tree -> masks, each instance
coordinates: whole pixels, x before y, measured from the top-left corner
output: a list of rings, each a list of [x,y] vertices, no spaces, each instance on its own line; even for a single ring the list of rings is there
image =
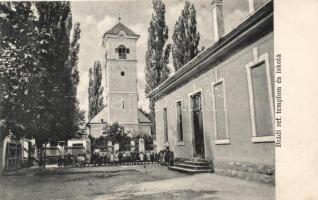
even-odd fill
[[[79,111],[76,95],[76,87],[78,83],[77,59],[77,55],[79,48],[78,42],[79,36],[79,27],[74,29],[76,32],[72,44],[70,42],[70,33],[72,25],[71,11],[69,2],[0,2],[0,23],[1,27],[0,36],[1,41],[0,50],[0,81],[3,97],[1,103],[4,109],[1,115],[1,124],[5,129],[10,130],[16,137],[23,136],[29,138],[35,138],[37,146],[42,150],[42,144],[48,142],[57,143],[58,140],[66,140],[72,137],[74,133],[78,130],[80,123],[83,123],[83,113]],[[71,48],[73,54],[70,56]],[[35,9],[31,6],[35,4]]]
[[[148,36],[146,56],[145,76],[146,82],[145,93],[147,94],[155,88],[161,83],[168,78],[170,71],[168,67],[170,50],[171,50],[171,45],[169,44],[166,45],[166,41],[168,40],[168,28],[165,22],[165,4],[160,0],[153,0],[153,7],[154,11],[148,28]],[[155,116],[154,111],[154,104],[152,100],[150,101],[151,119],[154,123]],[[154,125],[153,123],[152,130],[152,134],[155,135]]]
[[[37,92],[36,81],[39,76],[39,64],[37,59],[38,53],[38,49],[36,44],[38,35],[35,29],[35,18],[31,8],[32,4],[29,2],[0,2],[0,25],[1,29],[0,34],[0,81],[3,97],[1,103],[3,109],[1,113],[2,125],[4,129],[4,133],[8,133],[10,129],[17,137],[24,136],[30,137],[36,130],[33,121],[36,113],[32,112],[35,105],[34,97],[36,97],[38,93]]]
[[[72,20],[70,6],[70,2],[36,2],[35,5],[38,13],[37,28],[40,34],[41,43],[39,43],[41,51],[39,62],[45,68],[42,72],[44,78],[40,82],[40,89],[43,99],[39,103],[43,109],[42,115],[41,116],[44,122],[43,132],[49,133],[45,139],[53,143],[57,143],[58,140],[66,140],[72,137],[78,128],[76,124],[76,104],[77,100],[74,94],[74,87],[72,79],[71,68],[69,67],[70,47],[70,33],[72,25]],[[44,137],[40,136],[39,139]]]
[[[73,38],[71,42],[70,49],[69,65],[71,69],[71,73],[72,77],[73,85],[76,86],[79,84],[79,79],[78,60],[78,55],[80,47],[80,45],[79,43],[81,30],[80,29],[80,23],[76,22],[73,28]]]
[[[131,139],[128,135],[128,132],[125,132],[124,127],[119,125],[118,122],[114,122],[113,124],[106,124],[103,128],[103,135],[98,138],[89,137],[91,138],[93,149],[96,148],[102,148],[107,146],[109,141],[110,142],[115,143],[119,143],[120,149],[123,150],[126,145],[130,143]]]
[[[174,27],[174,31],[172,36],[173,42],[172,52],[173,60],[174,67],[176,71],[195,57],[199,52],[198,48],[200,37],[199,33],[197,30],[196,11],[194,5],[189,2],[185,2],[185,6],[181,13],[181,15],[178,19]]]
[[[110,141],[114,143],[118,143],[122,145],[124,145],[131,141],[129,135],[128,137],[128,132],[125,132],[124,127],[119,125],[118,122],[114,122],[113,124],[106,124],[104,128],[103,129],[104,132],[103,133],[105,136],[107,141]]]
[[[73,27],[73,35],[72,40],[70,44],[70,52],[68,64],[69,64],[69,68],[71,76],[72,84],[73,87],[72,96],[77,97],[77,87],[80,81],[79,77],[78,62],[78,54],[80,49],[80,45],[79,43],[81,30],[80,27],[80,23],[76,22]],[[74,116],[75,121],[74,123],[76,124],[78,128],[86,123],[85,122],[85,111],[80,110],[79,105],[79,100],[76,98],[75,101],[75,112],[74,110],[75,118]]]
[[[146,64],[145,71],[146,85],[145,92],[148,93],[156,87],[168,77],[170,71],[167,65],[169,61],[169,55],[171,47],[171,44],[165,45],[165,44],[168,39],[168,28],[165,22],[165,6],[162,0],[153,0],[153,6],[154,12],[151,19],[148,30],[148,38],[146,56]]]
[[[94,110],[94,102],[95,102],[93,98],[94,96],[94,83],[92,71],[92,68],[89,68],[89,76],[88,93],[88,120],[91,120],[94,116],[95,111]]]
[[[102,72],[101,65],[99,61],[95,61],[93,69],[91,67],[89,70],[89,86],[88,91],[89,105],[89,109],[88,118],[89,120],[93,118],[96,115],[104,108],[103,99],[103,87],[101,86],[102,76]]]

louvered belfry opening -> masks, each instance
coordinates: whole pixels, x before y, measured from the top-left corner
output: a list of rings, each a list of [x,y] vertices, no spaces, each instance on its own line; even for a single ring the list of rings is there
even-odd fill
[[[119,47],[115,49],[115,52],[118,53],[118,58],[121,59],[127,59],[127,54],[129,53],[129,49],[124,46],[125,45],[119,45],[121,46],[117,46]]]

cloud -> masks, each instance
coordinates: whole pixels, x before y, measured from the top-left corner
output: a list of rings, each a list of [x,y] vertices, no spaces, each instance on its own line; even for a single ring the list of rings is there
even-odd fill
[[[248,15],[248,11],[247,10],[237,9],[237,7],[234,11],[227,13],[227,14],[224,18],[225,27],[225,31],[226,33],[230,31],[243,21]]]
[[[80,50],[79,55],[79,64],[78,64],[80,75],[80,83],[78,89],[78,97],[80,101],[80,108],[86,110],[88,109],[88,90],[87,92],[88,86],[88,72],[89,68],[93,66],[94,62],[97,60],[101,61],[103,67],[104,59],[104,54],[105,50],[101,47],[102,41],[102,37],[105,32],[115,24],[116,20],[114,17],[109,16],[105,15],[105,16],[102,20],[98,21],[96,19],[93,15],[83,16],[75,17],[78,22],[80,22],[81,26]]]
[[[103,34],[117,23],[118,20],[114,17],[109,16],[107,15],[102,19],[98,21],[96,19],[93,15],[89,15],[84,17],[81,16],[77,18],[81,25],[81,33],[79,58],[80,83],[78,89],[78,97],[80,101],[80,105],[81,109],[88,110],[88,83],[89,79],[88,76],[88,72],[89,68],[93,66],[95,60],[99,60],[104,67],[105,59],[104,55],[105,49],[101,47]],[[145,64],[145,56],[147,40],[147,34],[145,34],[145,27],[142,23],[137,23],[128,27],[138,34],[140,34],[140,38],[137,42],[137,79],[139,99],[139,106],[146,110],[147,110],[148,106],[148,100],[146,99],[144,90],[145,86],[144,70]],[[104,76],[102,81],[104,82]]]
[[[80,101],[80,105],[81,109],[88,110],[88,69],[93,66],[95,60],[100,60],[104,66],[105,57],[104,56],[105,49],[101,47],[103,34],[117,23],[117,12],[121,10],[122,16],[122,20],[124,24],[138,34],[140,34],[140,38],[137,42],[137,84],[139,99],[138,105],[148,111],[149,100],[145,98],[144,88],[146,84],[144,75],[145,61],[145,53],[147,49],[147,41],[148,33],[147,29],[153,12],[151,1],[111,1],[107,2],[72,2],[72,8],[73,20],[81,23],[81,33],[79,59],[80,83],[78,89],[78,97]],[[197,27],[201,37],[199,47],[200,49],[203,44],[206,47],[211,46],[213,42],[212,16],[210,1],[204,1],[190,0],[195,6],[197,13]],[[225,31],[227,32],[231,30],[243,20],[248,15],[247,10],[247,0],[243,4],[241,0],[233,0],[229,1],[224,1],[224,9]],[[166,23],[169,28],[169,38],[168,42],[172,42],[171,38],[174,26],[184,6],[184,0],[164,0],[166,7]],[[172,67],[172,59],[169,66]]]

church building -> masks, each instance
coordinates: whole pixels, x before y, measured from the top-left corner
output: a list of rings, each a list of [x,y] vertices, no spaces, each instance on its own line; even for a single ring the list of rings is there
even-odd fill
[[[213,24],[215,43],[199,54],[147,95],[155,102],[156,138],[156,143],[158,151],[168,146],[173,152],[179,162],[170,169],[195,173],[193,172],[204,172],[203,163],[210,163],[211,170],[217,173],[249,179],[254,179],[274,183],[275,161],[274,110],[274,45],[273,22],[273,1],[248,0],[250,13],[246,19],[228,33],[224,34],[223,4],[222,0],[212,0],[211,11],[213,22],[206,21]]]
[[[103,78],[105,97],[105,107],[93,118],[87,123],[86,127],[88,134],[96,138],[102,135],[104,127],[106,123],[110,124],[117,122],[124,127],[126,131],[130,131],[132,133],[138,133],[151,134],[151,122],[138,108],[137,79],[137,74],[136,43],[139,37],[140,36],[121,23],[119,18],[119,22],[115,26],[105,33],[103,37],[102,46],[105,50],[105,65],[103,69]]]

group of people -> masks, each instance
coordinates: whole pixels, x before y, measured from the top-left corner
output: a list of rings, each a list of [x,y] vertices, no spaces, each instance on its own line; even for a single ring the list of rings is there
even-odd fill
[[[58,157],[58,166],[59,168],[66,167],[81,167],[86,165],[90,163],[90,154],[83,153],[83,154],[76,155],[72,155],[68,153],[66,156],[61,155],[61,156]]]
[[[159,159],[158,160],[158,155],[155,151],[145,152],[146,153],[142,152],[135,151],[131,152],[127,151],[128,152],[119,152],[114,155],[109,153],[104,153],[102,154],[98,153],[94,153],[92,156],[92,162],[91,162],[94,166],[99,165],[106,165],[108,164],[113,165],[111,164],[118,165],[130,165],[143,164],[158,163]]]
[[[159,162],[166,165],[173,166],[174,164],[174,155],[173,151],[170,151],[169,147],[164,148],[166,149],[160,151],[159,154]]]
[[[129,151],[125,152],[117,152],[116,154],[112,154],[107,152],[94,152],[92,155],[83,153],[84,154],[74,155],[68,154],[65,156],[59,156],[58,161],[58,167],[79,167],[86,166],[115,165],[127,165],[150,164],[156,164],[158,163],[166,165],[174,165],[174,153],[167,148],[158,152],[154,151],[140,152],[136,151],[130,152]]]

